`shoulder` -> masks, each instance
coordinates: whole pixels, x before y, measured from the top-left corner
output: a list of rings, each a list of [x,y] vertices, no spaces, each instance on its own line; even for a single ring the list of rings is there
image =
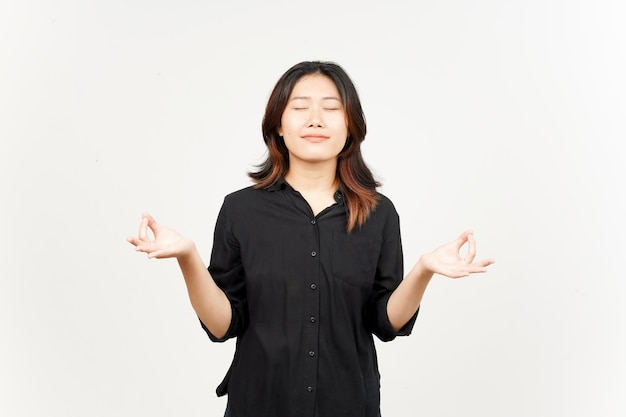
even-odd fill
[[[243,219],[249,217],[251,208],[258,205],[258,200],[257,196],[261,190],[256,190],[252,185],[229,193],[224,197],[221,207],[219,211],[217,223],[225,226],[226,227],[230,227],[234,224],[239,223]]]
[[[260,205],[268,198],[269,191],[262,189],[258,189],[253,186],[249,186],[229,193],[225,196],[222,207],[222,211],[225,210],[232,214],[240,214],[247,213]]]
[[[250,199],[255,198],[255,196],[260,190],[255,189],[252,185],[244,188],[234,191],[228,194],[224,197],[225,202],[236,202],[245,201]]]
[[[223,205],[224,206],[232,207],[240,205],[244,205],[249,203],[255,199],[260,190],[256,190],[253,186],[249,186],[229,193],[224,196]]]
[[[377,192],[379,199],[375,209],[375,212],[380,214],[398,216],[397,211],[394,204],[393,204],[392,200],[382,193]]]
[[[365,224],[365,227],[380,230],[389,230],[398,228],[400,219],[395,207],[391,199],[380,193],[378,193],[378,201],[376,205],[369,215],[368,219]]]

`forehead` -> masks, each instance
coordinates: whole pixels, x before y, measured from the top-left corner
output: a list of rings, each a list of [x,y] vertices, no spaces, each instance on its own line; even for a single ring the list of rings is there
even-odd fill
[[[332,79],[325,75],[316,73],[316,74],[305,75],[296,82],[290,96],[291,99],[296,98],[317,98],[321,97],[328,98],[340,98],[338,90]]]

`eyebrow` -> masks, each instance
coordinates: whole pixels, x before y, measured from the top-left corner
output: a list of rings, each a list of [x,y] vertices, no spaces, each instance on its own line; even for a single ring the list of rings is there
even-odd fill
[[[338,98],[333,96],[329,96],[327,97],[322,97],[322,100],[336,100],[340,102],[342,101]],[[311,97],[309,96],[296,96],[298,97],[293,97],[291,100],[305,99],[311,99]]]

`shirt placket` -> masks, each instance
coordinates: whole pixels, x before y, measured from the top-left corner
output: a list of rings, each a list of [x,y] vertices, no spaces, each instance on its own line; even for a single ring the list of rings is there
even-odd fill
[[[302,347],[302,359],[305,363],[305,372],[302,389],[305,395],[304,408],[304,416],[314,416],[318,374],[319,319],[320,282],[321,282],[319,275],[321,272],[320,262],[319,233],[319,225],[317,220],[311,212],[309,221],[310,227],[310,233],[308,233],[308,259],[310,263],[310,270],[309,281],[305,283],[305,312],[303,325],[305,330],[304,344]]]

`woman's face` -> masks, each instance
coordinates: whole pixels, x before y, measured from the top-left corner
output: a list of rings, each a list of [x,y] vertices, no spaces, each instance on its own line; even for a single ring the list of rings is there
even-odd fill
[[[290,156],[290,164],[299,161],[311,163],[335,160],[345,145],[348,134],[346,114],[337,89],[333,81],[325,75],[317,74],[312,74],[303,77],[295,84],[281,119],[281,126],[277,132],[283,137]]]

